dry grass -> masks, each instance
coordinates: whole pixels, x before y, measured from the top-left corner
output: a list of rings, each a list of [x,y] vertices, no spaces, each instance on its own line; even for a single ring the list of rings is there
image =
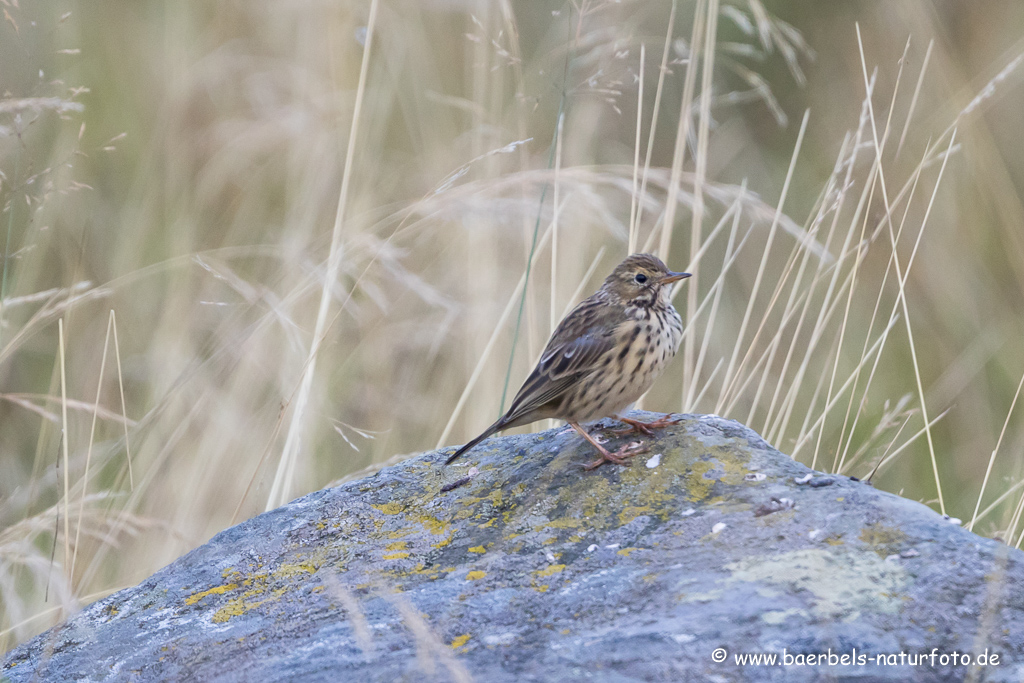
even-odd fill
[[[804,463],[859,476],[968,520],[975,530],[1021,543],[1024,511],[1021,416],[1012,409],[1024,363],[1020,290],[1024,285],[1019,124],[1023,7],[984,11],[927,3],[606,2],[438,4],[395,0],[337,3],[173,3],[162,6],[5,3],[7,21],[0,26],[0,203],[0,652],[92,599],[136,582],[231,523],[395,455],[464,440],[492,421],[535,359],[552,327],[635,243],[696,274],[675,299],[687,323],[683,352],[645,401],[649,409],[715,412],[744,421]]]

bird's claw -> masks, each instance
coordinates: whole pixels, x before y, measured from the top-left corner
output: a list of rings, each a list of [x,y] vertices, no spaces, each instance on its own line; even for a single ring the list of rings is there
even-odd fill
[[[651,422],[644,422],[623,417],[615,418],[627,425],[626,429],[615,430],[611,430],[612,433],[618,435],[624,435],[636,432],[649,436],[655,436],[652,430],[661,429],[678,424],[682,421],[682,417],[673,418],[671,413],[669,413]]]
[[[628,458],[647,452],[650,449],[644,444],[636,442],[621,448],[614,453],[603,450],[600,458],[585,465],[584,469],[588,471],[593,470],[607,462],[625,466],[629,466]]]
[[[628,435],[634,433],[640,433],[646,436],[654,436],[654,434],[646,423],[636,422],[628,423],[626,427],[622,429],[610,429],[609,432],[617,436]]]

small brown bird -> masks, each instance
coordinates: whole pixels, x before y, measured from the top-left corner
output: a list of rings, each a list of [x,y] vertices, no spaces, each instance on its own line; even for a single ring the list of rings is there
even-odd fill
[[[625,447],[612,454],[581,427],[580,423],[611,416],[631,426],[624,433],[637,431],[650,435],[652,428],[661,428],[677,422],[666,416],[648,424],[618,415],[649,389],[676,353],[682,337],[682,320],[670,301],[671,283],[690,276],[686,273],[670,271],[661,260],[651,254],[632,254],[616,267],[597,292],[576,306],[558,325],[543,352],[539,362],[517,394],[506,414],[447,459],[448,464],[489,436],[501,430],[548,418],[563,419],[597,449],[601,458],[585,466],[588,471],[606,462],[625,464],[625,458],[644,451]]]

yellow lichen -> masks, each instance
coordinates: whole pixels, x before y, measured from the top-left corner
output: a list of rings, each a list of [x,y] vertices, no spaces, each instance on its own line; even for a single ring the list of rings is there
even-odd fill
[[[466,580],[478,580],[484,578],[486,575],[486,573],[482,571],[477,570],[475,571],[471,571],[466,574]]]
[[[415,518],[431,533],[435,535],[440,535],[444,533],[448,526],[448,523],[437,519],[429,515],[419,515]]]
[[[277,599],[296,584],[292,579],[297,576],[316,572],[323,559],[323,551],[316,551],[306,561],[282,564],[271,572],[259,572],[242,579],[195,594],[186,598],[186,604],[193,604],[209,594],[221,594],[242,587],[248,588],[242,595],[231,599],[213,615],[213,622],[222,623],[234,616],[238,616],[266,602]],[[278,586],[271,591],[272,584]],[[238,571],[233,573],[240,578]],[[278,585],[285,581],[285,585]]]
[[[432,547],[438,549],[445,547],[451,543],[453,539],[455,534],[453,533],[444,539],[436,543],[432,544]]]
[[[640,549],[633,547],[626,547],[628,548],[623,548],[617,551],[617,554],[622,556],[629,557],[632,552]]]
[[[203,598],[212,594],[222,594],[229,591],[237,589],[240,586],[236,583],[231,583],[227,584],[221,585],[191,595],[185,599],[185,605],[191,605],[195,604]]]
[[[383,555],[382,559],[388,560],[397,559],[404,559],[409,557],[412,554],[408,552],[396,552],[392,553]]]
[[[697,501],[705,499],[715,483],[716,479],[709,479],[704,477],[705,474],[715,469],[715,463],[706,461],[700,461],[692,464],[689,472],[686,476],[686,485],[690,500]]]
[[[401,538],[415,532],[417,530],[413,528],[402,528],[388,533],[386,538],[393,539]]]
[[[394,542],[386,545],[385,550],[393,551],[404,550],[408,547],[408,541],[400,541],[398,542]]]
[[[651,514],[652,510],[650,505],[644,505],[642,506],[627,506],[618,514],[619,525],[625,525],[637,517],[643,515]]]
[[[227,622],[232,616],[240,616],[253,609],[265,603],[279,599],[287,590],[286,586],[273,591],[269,596],[261,600],[255,601],[247,601],[246,599],[262,592],[258,590],[249,591],[245,593],[240,597],[229,600],[227,604],[216,612],[211,619],[215,623],[222,623]]]
[[[562,564],[553,564],[542,570],[537,570],[532,573],[538,576],[550,576],[554,574],[562,572],[565,568],[566,565]]]
[[[564,518],[552,520],[543,525],[544,526],[550,528],[570,528],[575,529],[583,526],[583,522],[578,519],[566,517]]]
[[[473,553],[482,554],[486,552],[485,546],[476,546],[468,548],[468,552]]]
[[[453,649],[456,649],[463,646],[471,639],[471,635],[467,633],[458,636],[452,640],[450,647]]]
[[[906,539],[906,534],[900,529],[879,523],[874,523],[863,528],[859,537],[862,542],[872,546],[876,554],[883,558],[898,551],[900,546]]]
[[[309,574],[316,573],[318,566],[313,559],[304,562],[296,563],[284,563],[280,565],[272,572],[271,576],[277,579],[284,578],[290,578],[304,573]]]
[[[398,503],[387,503],[385,504],[375,504],[371,506],[386,515],[394,515],[399,514],[404,511],[405,507]]]

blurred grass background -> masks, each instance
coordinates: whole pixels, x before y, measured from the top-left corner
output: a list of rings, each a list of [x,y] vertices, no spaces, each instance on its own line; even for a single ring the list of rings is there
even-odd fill
[[[0,302],[0,652],[51,625],[81,605],[136,582],[234,522],[394,456],[466,441],[498,416],[511,356],[510,395],[519,386],[556,321],[626,255],[630,239],[697,273],[675,300],[689,325],[688,346],[643,403],[653,410],[715,412],[741,420],[805,463],[864,478],[883,457],[874,484],[942,509],[977,530],[1017,542],[1024,421],[1011,408],[1024,367],[1024,140],[1020,126],[1024,3],[758,1],[739,0],[517,2],[393,0],[346,2],[105,2],[0,0],[0,244],[4,258]]]

